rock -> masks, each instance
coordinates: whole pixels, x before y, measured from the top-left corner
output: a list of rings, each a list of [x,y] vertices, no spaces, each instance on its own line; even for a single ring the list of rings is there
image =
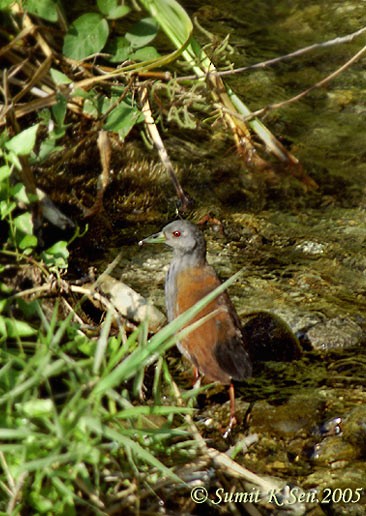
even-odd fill
[[[306,333],[309,342],[313,349],[321,351],[328,351],[332,350],[352,348],[360,345],[363,340],[364,336],[362,328],[357,323],[350,319],[340,317],[336,317],[323,322],[320,322],[309,329]]]
[[[130,287],[107,274],[102,276],[101,280],[99,284],[99,288],[103,293],[108,295],[111,302],[120,313],[127,318],[137,323],[148,320],[149,327],[150,331],[155,332],[163,325],[166,319],[163,313],[150,303],[142,296]]]
[[[256,313],[249,314],[244,317],[242,322],[243,326],[243,333],[249,346],[249,354],[253,362],[272,361],[290,361],[295,360],[301,357],[302,351],[298,340],[291,329],[283,319],[273,313],[261,311]]]

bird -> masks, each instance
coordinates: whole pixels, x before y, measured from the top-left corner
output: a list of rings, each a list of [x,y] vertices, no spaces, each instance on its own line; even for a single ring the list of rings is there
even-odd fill
[[[224,436],[228,436],[237,422],[235,414],[235,398],[234,381],[242,381],[251,376],[253,368],[249,352],[249,344],[247,336],[243,331],[240,319],[229,296],[226,291],[201,310],[191,323],[208,314],[215,312],[212,316],[178,342],[177,346],[181,353],[193,364],[196,378],[203,376],[208,380],[218,382],[229,386],[230,412],[230,420]],[[166,276],[165,287],[165,297],[168,322],[173,320],[219,286],[221,282],[214,268],[208,264],[206,254],[206,242],[203,234],[199,227],[186,220],[177,220],[165,226],[162,231],[145,238],[139,242],[139,246],[148,243],[165,243],[173,249],[173,257]]]

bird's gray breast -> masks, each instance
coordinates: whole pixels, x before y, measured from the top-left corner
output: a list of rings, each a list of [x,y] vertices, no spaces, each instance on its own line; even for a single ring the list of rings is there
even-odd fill
[[[176,285],[177,274],[179,269],[178,263],[174,259],[171,263],[167,273],[165,285],[165,296],[166,306],[168,321],[172,321],[175,317],[175,311],[177,290]]]

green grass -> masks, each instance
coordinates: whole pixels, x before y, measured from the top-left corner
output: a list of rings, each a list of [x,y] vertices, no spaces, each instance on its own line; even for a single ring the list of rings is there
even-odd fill
[[[125,340],[122,333],[111,335],[110,319],[107,315],[98,337],[89,338],[73,320],[73,311],[63,321],[58,301],[47,317],[41,300],[33,301],[27,324],[33,331],[25,335],[17,331],[17,319],[7,316],[7,335],[1,336],[0,366],[0,512],[11,514],[79,514],[83,507],[92,513],[105,514],[116,502],[131,509],[131,503],[139,507],[142,500],[153,493],[157,482],[174,485],[185,485],[179,474],[179,466],[190,463],[195,456],[198,443],[193,441],[185,415],[192,414],[191,399],[196,393],[177,399],[176,388],[162,354],[180,337],[194,328],[205,318],[182,329],[203,307],[235,280],[236,276],[149,339],[144,323]],[[139,394],[143,393],[146,369],[151,387],[144,400]],[[10,307],[15,314],[17,301],[13,299]]]
[[[126,383],[126,378],[136,378],[146,363],[146,343],[142,346],[137,343],[140,330],[132,334],[124,344],[119,337],[111,337],[100,366],[100,377],[93,372],[95,355],[86,356],[78,348],[98,351],[98,343],[78,334],[77,327],[69,322],[57,321],[56,307],[51,325],[40,316],[41,327],[35,340],[11,339],[1,351],[0,393],[0,448],[2,472],[0,486],[2,493],[0,510],[16,514],[31,513],[76,514],[83,505],[98,510],[112,502],[117,493],[136,483],[137,488],[155,483],[157,478],[164,477],[175,483],[181,481],[171,468],[165,452],[167,442],[174,438],[186,436],[182,414],[192,410],[184,407],[154,405],[151,399],[142,404],[129,396],[134,386]],[[158,425],[153,423],[157,416],[163,422]],[[116,480],[108,483],[107,478],[115,476]],[[122,478],[123,486],[117,487]]]

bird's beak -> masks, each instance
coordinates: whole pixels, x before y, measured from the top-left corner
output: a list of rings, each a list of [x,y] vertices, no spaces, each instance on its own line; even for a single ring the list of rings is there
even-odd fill
[[[146,243],[150,244],[157,243],[165,243],[166,241],[166,237],[164,233],[164,232],[161,231],[161,232],[153,234],[154,235],[149,236],[144,239],[140,241],[139,241],[138,245],[141,246],[145,244]]]

